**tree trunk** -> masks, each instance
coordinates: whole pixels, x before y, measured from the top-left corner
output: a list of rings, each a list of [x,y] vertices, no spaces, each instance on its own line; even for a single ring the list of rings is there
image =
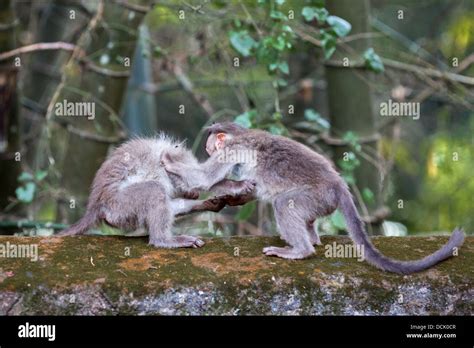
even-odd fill
[[[361,137],[372,135],[376,132],[376,121],[372,106],[371,73],[344,67],[331,67],[327,66],[326,73],[328,95],[332,132],[335,137],[340,137],[350,131]],[[368,32],[370,28],[369,24],[370,16],[369,2],[365,0],[356,1],[350,0],[332,0],[327,3],[329,12],[346,20],[351,23],[352,27],[351,35]],[[370,213],[380,205],[380,184],[381,180],[379,171],[370,163],[357,155],[361,165],[355,171],[356,184],[361,192],[365,189],[370,189],[374,195],[374,201],[365,203]],[[365,50],[370,47],[370,42],[367,38],[353,41],[347,44],[351,49],[347,50],[339,46],[332,59],[343,60],[346,56],[351,61],[360,60]],[[344,153],[352,149],[347,146],[340,146],[335,149],[335,163],[344,158]],[[362,144],[362,151],[371,154],[377,151],[376,141],[371,143]],[[380,233],[380,226],[372,225],[372,231],[375,235]]]
[[[20,151],[19,144],[18,112],[17,99],[17,69],[14,64],[14,58],[0,63],[0,209],[5,208],[8,203],[8,197],[13,196],[17,185],[17,178],[21,170],[20,163],[14,154]],[[15,48],[16,44],[15,32],[16,22],[16,18],[13,9],[11,0],[3,0],[0,4],[0,52],[7,51]]]
[[[20,126],[22,134],[23,153],[24,163],[28,170],[34,171],[48,169],[49,161],[49,140],[44,136],[46,125],[46,111],[56,89],[61,81],[62,68],[72,53],[58,50],[39,51],[32,52],[21,57],[22,61],[22,107],[20,117]],[[28,29],[34,35],[30,43],[61,41],[74,43],[90,19],[90,14],[84,6],[77,0],[55,0],[44,2],[32,2],[30,10],[32,14]],[[40,198],[36,197],[34,201],[28,206],[28,215],[29,219],[55,220],[54,214],[55,198],[48,194]]]
[[[105,2],[102,10],[99,2],[97,11],[102,14],[93,19],[90,25],[76,44],[83,49],[86,55],[101,72],[91,68],[89,64],[83,64],[77,59],[71,59],[65,68],[62,86],[53,102],[48,119],[48,138],[55,163],[54,168],[58,176],[59,187],[65,191],[58,203],[58,221],[74,221],[82,214],[78,207],[84,207],[91,182],[97,170],[106,157],[109,145],[118,141],[122,132],[122,125],[118,116],[127,84],[127,76],[116,76],[131,71],[130,67],[138,35],[138,27],[145,14],[132,11],[117,3]],[[69,117],[59,115],[59,104],[87,102],[90,109],[95,111],[94,115],[84,113],[80,116]]]
[[[61,70],[71,53],[59,50],[34,51],[22,57],[22,82],[23,87],[22,91],[23,107],[21,117],[21,124],[22,132],[26,135],[23,139],[24,145],[26,151],[25,155],[27,165],[34,170],[44,168],[47,160],[44,148],[38,147],[45,124],[45,114],[49,103],[61,79]],[[45,42],[55,42],[59,41],[73,43],[89,19],[85,13],[77,6],[79,2],[61,0],[46,2],[39,2],[31,4],[32,18],[29,24],[29,31],[34,34],[32,43]],[[70,11],[74,11],[73,20]]]
[[[126,126],[130,136],[151,136],[155,135],[158,129],[156,101],[153,95],[143,91],[143,87],[154,83],[150,53],[146,57],[143,52],[150,52],[150,34],[147,26],[140,26],[140,39],[135,50],[132,70],[132,74],[128,82],[127,92],[123,109],[123,116],[122,117]]]

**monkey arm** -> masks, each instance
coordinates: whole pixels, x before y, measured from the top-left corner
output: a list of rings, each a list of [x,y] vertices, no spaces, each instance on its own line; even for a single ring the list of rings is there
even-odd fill
[[[206,184],[206,189],[211,191],[211,187],[224,180],[232,171],[232,170],[237,163],[224,161],[218,154],[214,154],[203,163],[201,163],[200,168],[204,177],[204,181]]]
[[[255,188],[255,184],[249,180],[237,181],[228,179],[224,179],[211,187],[209,190],[216,195],[228,195],[239,196],[247,194],[252,192]],[[192,190],[181,192],[177,195],[177,198],[183,198],[187,200],[199,200],[200,191],[196,189],[192,189]]]
[[[181,162],[173,161],[169,158],[164,157],[161,161],[161,164],[167,172],[174,174],[186,179],[187,183],[194,189],[209,191],[213,185],[223,180],[232,170],[236,163],[222,161],[220,156],[215,154],[206,161],[196,166]]]
[[[255,183],[247,180],[237,181],[228,179],[224,179],[217,183],[212,186],[209,190],[214,193],[220,195],[228,195],[239,196],[248,194],[252,193],[255,189]]]
[[[243,205],[247,203],[256,199],[257,198],[254,193],[255,192],[249,192],[249,193],[238,195],[226,195],[218,196],[217,198],[222,200],[229,206],[238,206]]]
[[[222,210],[226,205],[233,206],[239,206],[256,199],[253,193],[249,193],[241,195],[223,195],[219,196],[203,201],[193,201],[194,205],[187,206],[187,209],[183,209],[179,212],[177,212],[176,216],[183,216],[187,214],[203,212],[210,211],[214,212],[218,212]]]

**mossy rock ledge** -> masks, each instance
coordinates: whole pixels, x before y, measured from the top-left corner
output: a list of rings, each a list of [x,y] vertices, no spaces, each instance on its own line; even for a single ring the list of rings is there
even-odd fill
[[[46,237],[21,237],[1,236],[0,241],[2,245],[38,244],[38,261],[22,258],[0,257],[0,315],[114,315],[118,314],[161,315],[423,315],[472,315],[474,299],[473,279],[474,271],[474,237],[468,237],[458,255],[424,272],[407,276],[385,273],[355,258],[330,258],[325,256],[325,245],[334,243],[351,243],[346,237],[324,237],[314,256],[305,260],[293,261],[264,256],[261,248],[271,245],[284,245],[278,237],[239,237],[206,239],[206,245],[199,249],[156,249],[148,246],[146,238],[107,237],[89,236],[60,238]],[[405,260],[420,258],[434,251],[447,241],[448,237],[378,237],[373,239],[374,243],[385,255]]]

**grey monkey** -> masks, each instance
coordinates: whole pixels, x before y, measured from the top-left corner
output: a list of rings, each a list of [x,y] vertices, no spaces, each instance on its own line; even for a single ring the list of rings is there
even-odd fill
[[[179,174],[184,171],[198,170],[192,177],[201,182],[201,187],[210,188],[231,173],[238,174],[240,180],[256,183],[255,194],[256,198],[272,203],[277,227],[283,239],[288,243],[288,247],[278,247],[270,246],[263,249],[264,254],[290,259],[303,259],[313,254],[315,250],[313,246],[320,244],[319,237],[312,227],[316,219],[330,214],[339,208],[345,217],[350,236],[355,243],[364,246],[364,258],[371,264],[383,270],[403,274],[407,274],[424,270],[453,255],[453,249],[461,246],[464,240],[463,230],[456,229],[447,243],[441,249],[422,259],[414,261],[399,261],[384,256],[374,247],[365,231],[363,223],[358,213],[347,185],[326,158],[303,145],[285,137],[273,135],[264,131],[246,129],[234,123],[225,122],[212,125],[208,129],[209,133],[205,149],[211,157],[199,167],[190,168],[185,163],[173,161],[165,161],[164,166],[168,172]],[[245,158],[250,158],[249,153],[254,155],[254,160],[246,162]],[[221,189],[225,189],[225,185],[221,185]]]
[[[144,228],[149,234],[149,244],[158,247],[170,248],[185,247],[200,247],[204,245],[204,241],[196,237],[184,235],[173,236],[171,230],[175,217],[186,213],[202,211],[220,211],[225,205],[225,201],[217,199],[211,199],[206,201],[196,200],[200,194],[193,185],[194,181],[185,174],[181,175],[168,174],[161,165],[162,158],[179,162],[185,162],[189,167],[198,166],[198,161],[184,145],[164,135],[153,138],[138,138],[125,143],[113,151],[97,172],[93,182],[85,215],[79,221],[57,235],[62,236],[83,234],[91,227],[100,222],[104,222],[112,226],[126,230],[139,230]],[[254,187],[247,183],[236,183],[231,187],[232,183],[228,179],[228,185],[216,185],[215,189],[218,193],[220,186],[226,187],[226,194],[232,192],[236,194],[249,193]]]

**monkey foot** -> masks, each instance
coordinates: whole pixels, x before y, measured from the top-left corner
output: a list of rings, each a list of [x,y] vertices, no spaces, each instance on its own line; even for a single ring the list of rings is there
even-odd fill
[[[177,236],[170,239],[165,240],[153,241],[150,240],[149,244],[156,247],[169,248],[188,248],[190,247],[195,248],[202,247],[205,243],[204,241],[198,238],[193,236],[181,235],[182,236]]]
[[[314,250],[309,252],[307,251],[303,251],[299,250],[289,247],[277,247],[269,246],[271,247],[266,247],[263,249],[263,253],[267,256],[275,256],[287,259],[302,259],[307,257],[314,253]]]

